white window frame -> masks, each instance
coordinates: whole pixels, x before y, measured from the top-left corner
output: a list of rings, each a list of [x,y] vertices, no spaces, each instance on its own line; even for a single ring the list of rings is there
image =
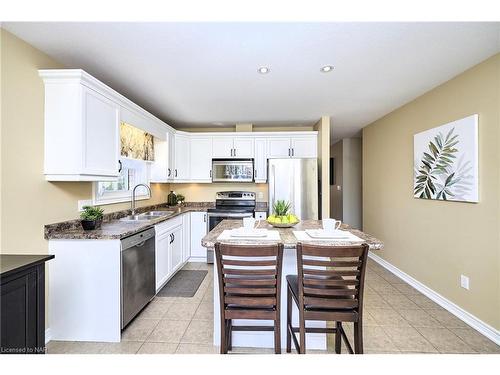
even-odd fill
[[[131,202],[132,196],[132,190],[128,190],[119,192],[109,192],[99,196],[99,182],[94,182],[92,185],[92,199],[93,205],[103,205],[127,202]],[[140,181],[136,181],[136,183],[144,183],[150,187],[151,171],[151,163],[153,162],[122,157],[120,160],[126,164],[127,160],[134,162],[140,162],[144,163],[143,177]],[[140,194],[139,192],[136,196],[136,200],[146,200],[151,198],[148,192]],[[138,192],[142,189],[139,187]]]

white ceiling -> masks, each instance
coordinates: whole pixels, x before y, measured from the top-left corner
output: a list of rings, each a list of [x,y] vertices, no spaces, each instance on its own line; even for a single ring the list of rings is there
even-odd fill
[[[237,122],[250,122],[260,126],[281,124],[308,125],[316,122],[321,115],[330,115],[332,119],[332,141],[355,134],[366,125],[494,54],[500,51],[500,23],[79,23],[11,23],[2,26],[70,68],[82,68],[176,128],[232,125]],[[268,66],[272,70],[267,76],[256,73],[259,66]],[[331,73],[321,73],[319,68],[328,63],[335,67]]]

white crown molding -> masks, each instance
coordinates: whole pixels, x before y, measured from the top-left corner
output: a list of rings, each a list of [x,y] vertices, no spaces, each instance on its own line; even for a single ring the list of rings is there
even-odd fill
[[[489,325],[452,302],[428,287],[377,255],[369,251],[369,258],[370,258],[395,275],[410,285],[464,322],[483,335],[497,344],[500,345],[500,331]]]

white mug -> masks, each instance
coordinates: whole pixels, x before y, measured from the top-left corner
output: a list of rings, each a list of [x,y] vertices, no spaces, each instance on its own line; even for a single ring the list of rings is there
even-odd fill
[[[255,223],[255,219],[252,217],[244,217],[243,220],[243,227],[248,230],[254,229]]]
[[[322,220],[323,229],[328,232],[331,232],[336,230],[340,228],[342,222],[340,220],[330,219],[332,218],[328,218]]]

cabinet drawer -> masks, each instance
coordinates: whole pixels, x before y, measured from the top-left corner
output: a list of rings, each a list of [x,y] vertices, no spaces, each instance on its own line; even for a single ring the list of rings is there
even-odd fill
[[[174,217],[156,225],[155,224],[155,228],[156,236],[160,236],[164,234],[173,228],[182,225],[182,215],[181,215]]]

